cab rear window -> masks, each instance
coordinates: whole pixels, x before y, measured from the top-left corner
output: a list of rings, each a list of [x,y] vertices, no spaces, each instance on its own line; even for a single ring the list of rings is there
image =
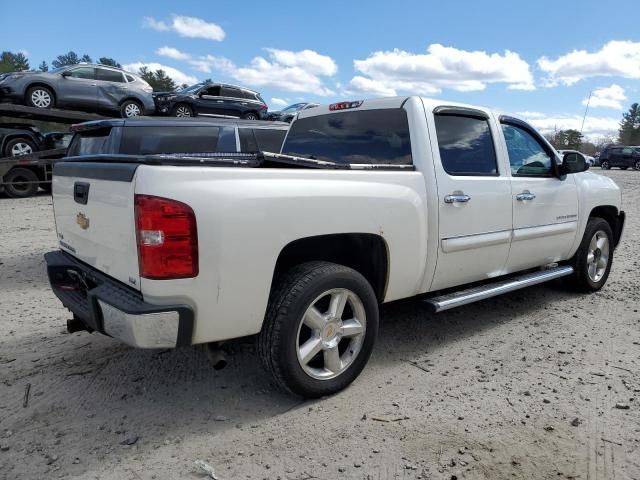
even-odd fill
[[[352,111],[321,115],[300,119],[293,123],[282,149],[283,154],[298,156],[344,164],[396,164],[407,165],[412,163],[409,127],[405,110],[399,108]]]
[[[82,156],[106,153],[111,153],[108,147],[112,127],[106,127],[108,128],[103,128],[76,133],[73,137],[67,152],[67,156]]]
[[[129,127],[123,129],[122,141],[119,153],[126,154],[153,155],[151,154],[195,153],[214,152],[219,151],[218,144],[222,127],[201,127],[190,126],[186,127]],[[234,143],[231,151],[235,151],[235,138]]]

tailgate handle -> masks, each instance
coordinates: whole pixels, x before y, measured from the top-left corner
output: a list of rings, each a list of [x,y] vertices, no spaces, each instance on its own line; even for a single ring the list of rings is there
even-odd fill
[[[86,182],[74,182],[74,198],[75,202],[84,205],[88,203],[89,192],[90,184]]]

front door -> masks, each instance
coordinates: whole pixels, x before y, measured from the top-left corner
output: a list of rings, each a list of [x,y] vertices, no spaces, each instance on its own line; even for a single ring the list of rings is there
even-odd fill
[[[439,244],[436,272],[430,290],[437,290],[498,276],[502,274],[508,256],[512,227],[512,215],[510,202],[511,190],[508,174],[498,161],[496,143],[499,133],[485,112],[448,108],[436,109],[434,120],[437,146],[432,142],[438,194]]]
[[[577,230],[578,210],[578,196],[574,177],[570,174],[561,179],[556,176],[555,155],[535,130],[521,122],[509,123],[504,121],[502,127],[511,170],[513,222],[513,235],[507,267],[507,272],[513,272],[529,268],[539,267],[565,258],[575,239]]]
[[[60,88],[58,93],[58,97],[65,105],[74,106],[86,110],[94,110],[96,107],[97,96],[96,83],[96,72],[94,67],[80,66],[71,70],[69,76],[64,76],[60,84]]]

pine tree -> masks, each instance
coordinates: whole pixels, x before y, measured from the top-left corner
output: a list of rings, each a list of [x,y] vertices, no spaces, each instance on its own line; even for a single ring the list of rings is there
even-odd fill
[[[42,61],[38,68],[40,72],[46,72],[49,70],[48,63],[47,65],[46,61]]]
[[[9,72],[29,70],[30,66],[27,58],[23,53],[15,53],[7,51],[3,51],[0,55],[0,74]]]
[[[640,105],[637,103],[633,103],[630,108],[629,111],[623,114],[623,118],[620,124],[618,135],[618,143],[625,145],[640,145]]]
[[[138,72],[142,79],[146,81],[152,87],[154,91],[171,91],[175,90],[177,86],[175,82],[168,76],[167,76],[165,71],[161,69],[154,71],[156,72],[150,71],[146,66],[140,68]]]
[[[122,68],[120,63],[119,63],[115,60],[113,58],[107,57],[100,57],[98,61],[98,63],[105,65],[114,66],[112,67]]]

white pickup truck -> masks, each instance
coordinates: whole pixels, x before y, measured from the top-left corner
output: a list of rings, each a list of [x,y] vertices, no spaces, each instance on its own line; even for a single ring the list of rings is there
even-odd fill
[[[139,348],[163,348],[216,342],[256,334],[259,356],[280,386],[305,397],[316,397],[342,390],[359,375],[371,353],[379,326],[378,304],[418,295],[437,312],[559,277],[583,291],[598,291],[606,282],[624,223],[620,190],[611,179],[588,172],[583,157],[570,153],[562,160],[540,134],[522,120],[483,108],[416,97],[338,103],[303,111],[293,122],[280,153],[254,157],[98,156],[69,158],[54,167],[53,199],[60,250],[45,254],[53,292],[74,314],[68,328],[100,332]]]

